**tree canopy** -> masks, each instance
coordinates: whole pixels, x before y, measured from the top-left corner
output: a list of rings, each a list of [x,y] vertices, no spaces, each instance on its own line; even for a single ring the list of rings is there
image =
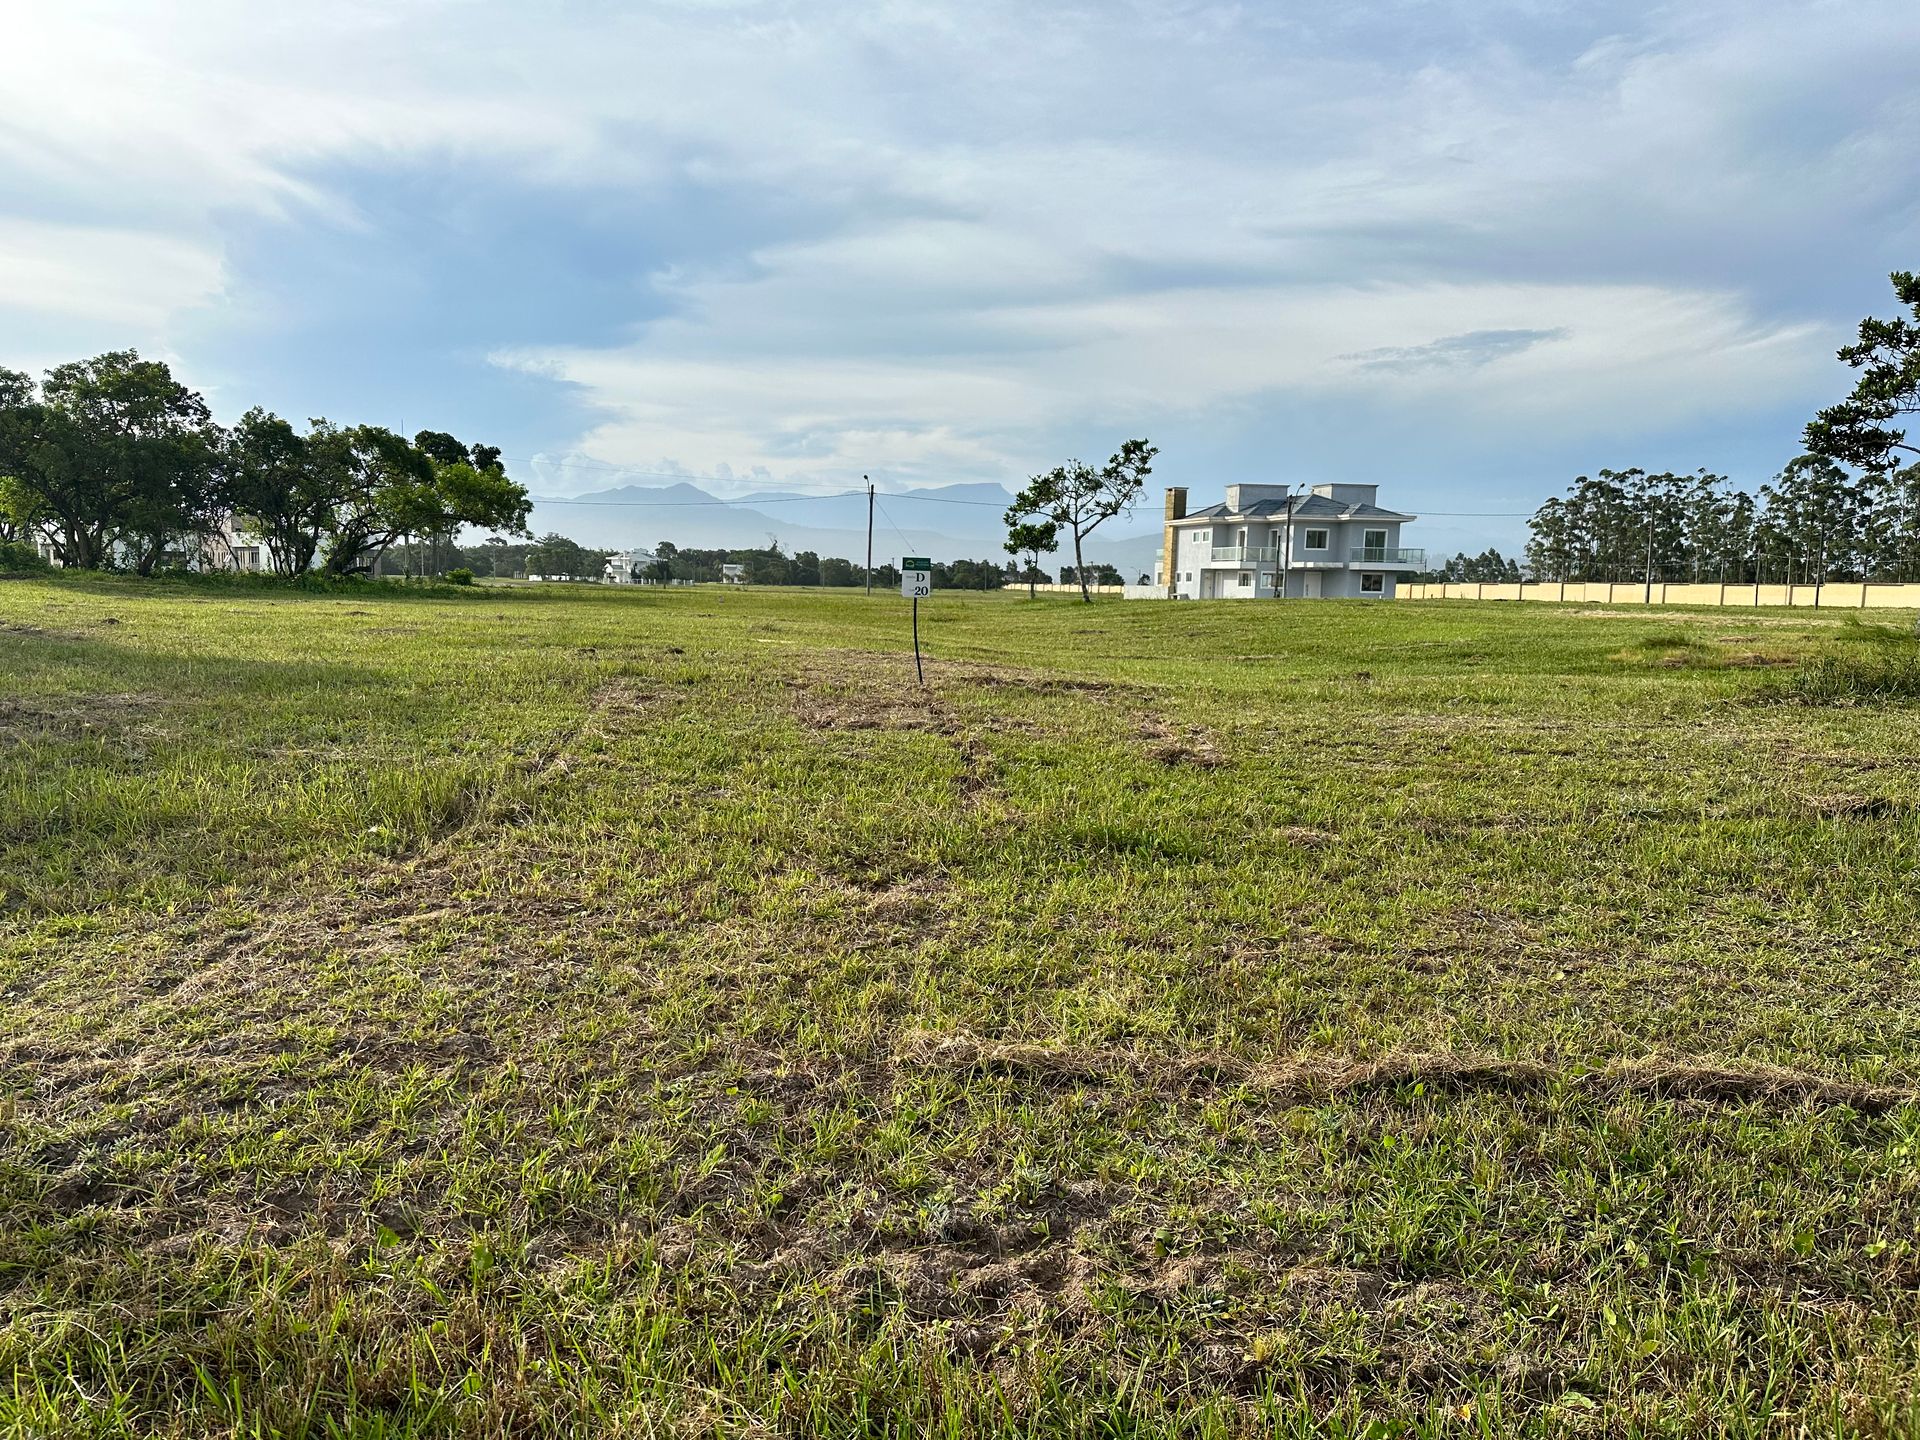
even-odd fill
[[[1040,553],[1055,553],[1058,547],[1058,525],[1055,521],[1009,518],[1005,549],[1015,557],[1025,555],[1024,578],[1029,587],[1029,598],[1033,597],[1040,572],[1038,563]]]
[[[1920,580],[1920,465],[1855,474],[1824,454],[1797,456],[1754,495],[1731,485],[1725,477],[1702,471],[1692,475],[1602,469],[1597,478],[1577,477],[1567,492],[1544,503],[1530,520],[1527,566],[1537,579],[1581,581],[1642,580],[1805,583],[1816,579],[1893,581]]]
[[[1861,373],[1849,398],[1820,411],[1806,427],[1805,444],[1810,453],[1879,476],[1908,463],[1901,456],[1920,457],[1920,447],[1908,441],[1905,430],[1895,423],[1903,417],[1920,413],[1920,274],[1896,271],[1890,277],[1897,301],[1910,313],[1886,321],[1871,317],[1861,321],[1856,342],[1840,349],[1838,358]]]
[[[128,349],[54,367],[37,387],[25,374],[0,369],[0,540],[45,535],[65,566],[83,568],[125,567],[149,574],[157,565],[208,555],[240,529],[260,538],[276,574],[292,577],[320,565],[336,575],[367,573],[401,537],[451,537],[464,526],[522,534],[531,505],[524,489],[506,476],[497,447],[464,443],[442,431],[421,431],[412,442],[374,425],[342,427],[314,419],[305,432],[257,406],[226,430],[215,424],[203,398],[174,377],[167,366]]]
[[[150,574],[170,543],[204,528],[219,503],[215,485],[217,434],[204,399],[174,378],[164,362],[144,361],[130,349],[53,367],[38,388],[19,372],[0,372],[0,470],[23,487],[65,565],[99,569],[120,546],[131,568]]]
[[[1142,490],[1158,450],[1145,439],[1128,439],[1103,467],[1096,469],[1077,459],[1031,478],[1004,515],[1009,532],[1039,516],[1072,534],[1075,572],[1084,601],[1091,603],[1090,582],[1082,555],[1085,538],[1107,520],[1130,510]]]

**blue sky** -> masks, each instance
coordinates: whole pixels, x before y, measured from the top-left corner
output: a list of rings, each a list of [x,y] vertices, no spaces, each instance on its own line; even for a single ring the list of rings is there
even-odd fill
[[[1832,353],[1864,313],[1889,310],[1886,272],[1920,265],[1920,10],[1902,3],[1241,5],[1193,3],[563,3],[69,3],[15,14],[0,54],[0,364],[33,369],[116,345],[167,358],[229,418],[256,402],[286,414],[446,429],[503,446],[521,479],[557,495],[683,472],[717,492],[1002,480],[1145,433],[1163,448],[1157,478],[1210,494],[1231,480],[1378,480],[1393,503],[1423,511],[1526,511],[1576,473],[1603,466],[1710,467],[1756,485],[1792,456],[1806,416],[1848,388]],[[1438,517],[1422,529],[1430,547],[1518,540],[1520,521]]]

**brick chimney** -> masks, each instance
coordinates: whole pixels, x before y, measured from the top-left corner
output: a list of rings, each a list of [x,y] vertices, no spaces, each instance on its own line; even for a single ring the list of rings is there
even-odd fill
[[[1165,494],[1165,502],[1163,536],[1162,578],[1169,599],[1174,595],[1176,582],[1177,532],[1173,523],[1185,517],[1187,510],[1187,487],[1167,487]]]

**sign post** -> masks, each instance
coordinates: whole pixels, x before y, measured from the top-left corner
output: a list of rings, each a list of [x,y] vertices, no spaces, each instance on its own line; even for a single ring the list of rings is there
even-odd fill
[[[902,595],[912,600],[912,625],[917,681],[924,689],[924,672],[922,664],[918,630],[918,603],[920,598],[931,595],[932,586],[932,563],[929,557],[903,557],[901,563],[902,580],[901,585]]]

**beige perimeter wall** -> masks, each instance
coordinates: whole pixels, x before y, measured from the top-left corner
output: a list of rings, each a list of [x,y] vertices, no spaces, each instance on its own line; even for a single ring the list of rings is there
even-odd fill
[[[1632,605],[1649,604],[1727,606],[1731,607],[1780,606],[1844,608],[1920,608],[1920,584],[1891,584],[1850,582],[1815,585],[1749,584],[1616,584],[1571,582],[1509,583],[1402,583],[1397,590],[1397,599],[1518,600]]]

